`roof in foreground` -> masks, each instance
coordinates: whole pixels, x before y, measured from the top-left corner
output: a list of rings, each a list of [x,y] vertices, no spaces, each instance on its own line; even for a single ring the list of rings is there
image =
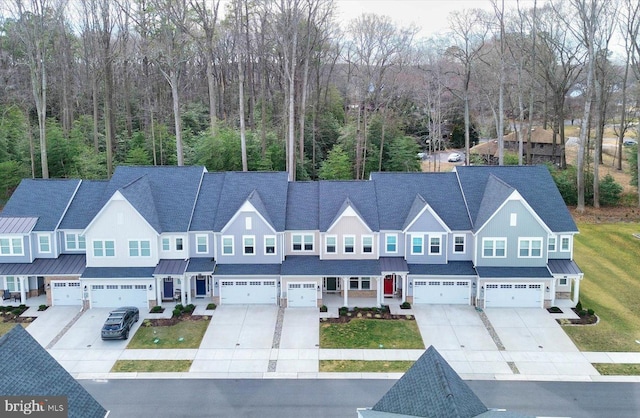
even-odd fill
[[[68,418],[104,418],[108,412],[66,371],[21,325],[17,325],[0,338],[0,356],[3,360],[0,364],[0,393],[5,396],[66,396],[68,401]]]

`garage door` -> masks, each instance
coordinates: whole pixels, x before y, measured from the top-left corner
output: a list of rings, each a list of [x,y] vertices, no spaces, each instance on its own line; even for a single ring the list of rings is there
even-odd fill
[[[414,304],[461,304],[470,305],[470,281],[466,280],[414,280]]]
[[[499,284],[485,284],[485,307],[535,307],[539,308],[543,307],[543,286],[539,284],[505,283]]]
[[[107,307],[134,306],[141,308],[148,308],[147,293],[147,285],[143,285],[139,284],[135,285],[99,285],[95,284],[91,286],[91,308]]]
[[[226,280],[220,282],[220,296],[221,304],[277,304],[277,289],[275,280]]]
[[[305,282],[303,283],[288,283],[287,288],[287,307],[317,307],[317,283],[313,282]]]
[[[80,281],[50,281],[52,296],[52,305],[57,306],[73,306],[82,304],[82,295]]]

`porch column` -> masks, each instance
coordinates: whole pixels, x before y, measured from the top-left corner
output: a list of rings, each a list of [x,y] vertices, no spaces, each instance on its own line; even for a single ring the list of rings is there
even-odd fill
[[[156,281],[156,304],[161,306],[162,302],[162,290],[161,286],[163,285],[163,278],[157,276]]]
[[[348,278],[346,277],[341,277],[342,281],[343,296],[344,300],[343,302],[344,304],[343,306],[347,307],[348,305]]]
[[[579,292],[581,277],[577,277],[573,279],[574,283],[573,294],[572,301],[574,305],[578,305],[577,304],[579,300]]]
[[[406,295],[408,288],[408,279],[407,281],[408,275],[406,274],[401,276],[402,284],[402,297],[401,302],[404,303],[406,302]]]
[[[191,304],[192,302],[192,295],[191,288],[192,278],[191,276],[187,276],[185,275],[183,280],[186,280],[187,284],[188,282],[188,286],[189,287],[185,286],[187,294],[186,293],[187,304]]]
[[[24,276],[20,276],[19,278],[20,282],[20,296],[21,302],[20,300],[21,305],[26,303],[26,292],[28,284],[28,283],[26,279],[28,278]]]
[[[376,302],[377,302],[376,306],[380,309],[382,302],[382,287],[381,285],[382,281],[382,277],[378,276],[377,278],[376,276]]]

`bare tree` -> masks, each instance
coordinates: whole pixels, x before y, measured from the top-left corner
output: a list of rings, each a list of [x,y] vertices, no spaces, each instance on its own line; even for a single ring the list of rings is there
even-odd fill
[[[633,0],[625,0],[623,9],[626,32],[626,38],[629,43],[629,48],[634,76],[635,76],[636,82],[640,82],[640,3]],[[637,173],[640,173],[640,145],[636,147],[637,149]],[[640,124],[636,124],[636,137],[640,139]],[[638,193],[639,199],[638,204],[640,207],[640,174],[638,177]]]

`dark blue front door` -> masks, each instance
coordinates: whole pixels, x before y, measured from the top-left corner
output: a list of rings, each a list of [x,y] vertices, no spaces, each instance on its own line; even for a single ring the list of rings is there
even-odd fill
[[[173,299],[173,293],[174,295],[173,286],[173,279],[171,278],[165,278],[164,281],[164,298],[167,299]]]
[[[205,295],[206,293],[206,279],[204,278],[197,278],[196,281],[196,294],[199,295]]]

